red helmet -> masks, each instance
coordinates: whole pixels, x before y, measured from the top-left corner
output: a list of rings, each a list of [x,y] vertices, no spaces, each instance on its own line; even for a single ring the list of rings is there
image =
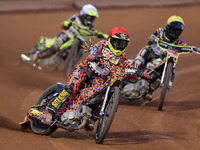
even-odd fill
[[[130,37],[128,32],[125,28],[121,27],[117,27],[119,26],[115,27],[110,31],[110,33],[108,39],[108,46],[111,51],[117,56],[119,56],[124,52],[126,47],[127,47],[129,40],[130,42]]]

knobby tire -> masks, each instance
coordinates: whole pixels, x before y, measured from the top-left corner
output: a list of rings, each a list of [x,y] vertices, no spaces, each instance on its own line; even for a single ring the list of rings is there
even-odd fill
[[[97,144],[101,144],[106,136],[111,126],[115,113],[117,110],[119,100],[120,96],[120,89],[116,86],[112,88],[109,94],[108,101],[105,108],[106,109],[105,114],[102,115],[99,119],[96,131],[95,137],[95,141]],[[109,113],[109,117],[108,115]]]
[[[168,62],[168,65],[165,76],[163,84],[163,87],[161,88],[161,92],[159,100],[158,109],[158,111],[161,111],[163,107],[164,102],[166,93],[168,88],[169,83],[172,72],[173,66],[174,65],[170,62],[169,64]]]

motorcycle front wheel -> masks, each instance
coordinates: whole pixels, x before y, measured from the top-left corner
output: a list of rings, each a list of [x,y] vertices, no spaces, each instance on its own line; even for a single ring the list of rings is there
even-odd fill
[[[106,106],[105,105],[105,110],[103,115],[100,116],[97,127],[95,135],[95,141],[97,144],[101,144],[106,136],[109,130],[113,120],[115,113],[117,110],[119,100],[120,96],[120,91],[119,87],[115,86],[110,90],[109,94]]]
[[[163,87],[161,88],[161,92],[158,105],[158,110],[161,111],[163,107],[164,102],[166,93],[169,86],[170,76],[171,78],[173,68],[173,64],[172,63],[168,63],[168,65],[165,76],[163,84]]]
[[[33,132],[37,134],[44,135],[49,135],[55,131],[56,131],[58,127],[54,126],[48,126],[41,123],[37,121],[31,120],[30,121],[30,126]],[[57,89],[57,85],[54,85],[45,90],[39,98],[36,103],[36,105],[40,105],[40,104],[44,103],[45,99],[47,99],[47,97],[55,93]],[[41,111],[45,111],[46,106],[42,107],[36,108]]]

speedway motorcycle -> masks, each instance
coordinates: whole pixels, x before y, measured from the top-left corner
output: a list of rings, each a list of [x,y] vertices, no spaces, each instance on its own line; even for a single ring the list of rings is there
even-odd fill
[[[112,65],[109,61],[99,58],[101,62],[102,60],[105,64],[106,62],[111,64],[110,69],[109,67],[110,72],[109,76],[106,76],[106,81],[102,84],[106,85],[100,93],[96,96],[88,99],[82,103],[79,107],[72,111],[62,112],[62,107],[67,107],[67,101],[63,102],[63,103],[54,118],[51,126],[45,125],[38,121],[32,120],[26,118],[24,122],[19,124],[23,127],[30,125],[30,127],[34,133],[44,135],[48,135],[60,128],[70,131],[70,132],[81,129],[86,129],[87,123],[90,118],[98,122],[95,134],[95,142],[98,144],[102,143],[108,132],[111,126],[114,117],[117,110],[118,104],[120,97],[120,91],[119,86],[124,76],[125,72],[123,68]],[[56,83],[58,84],[52,86],[45,90],[43,94],[39,98],[33,107],[31,108],[35,108],[43,112],[44,112],[48,103],[53,99],[63,90],[64,84],[60,83]],[[83,86],[82,89],[90,87],[93,79],[89,78],[87,85]],[[91,61],[90,67],[96,69],[96,64]],[[101,88],[100,86],[96,88]]]
[[[61,46],[57,53],[46,58],[40,59],[39,59],[35,62],[31,62],[31,57],[32,59],[33,55],[47,48],[50,48],[54,43],[56,39],[56,37],[51,38],[45,37],[42,36],[37,44],[26,54],[22,54],[20,55],[20,59],[22,63],[27,64],[37,69],[49,72],[53,71],[59,68],[63,61],[65,63],[64,68],[64,72],[66,76],[69,76],[75,66],[82,56],[82,50],[81,46],[84,40],[89,37],[94,37],[106,39],[109,36],[106,34],[104,34],[100,32],[94,31],[89,30],[87,27],[84,27],[79,25],[75,22],[73,22],[72,25],[66,32],[67,35],[70,39]]]
[[[162,58],[159,58],[149,63],[148,63],[146,68],[148,73],[151,77],[150,82],[139,77],[135,76],[131,76],[123,81],[121,93],[122,93],[122,97],[127,98],[130,100],[137,100],[144,97],[148,91],[149,89],[149,85],[152,83],[156,83],[153,81],[160,80],[160,82],[159,86],[161,89],[158,106],[158,110],[161,111],[163,107],[166,94],[167,90],[171,88],[174,79],[176,66],[178,62],[178,59],[181,54],[187,54],[191,52],[196,52],[194,53],[200,54],[200,53],[196,48],[192,46],[180,45],[175,45],[165,42],[161,40],[157,40],[157,42],[155,45],[158,49],[166,55]],[[129,60],[131,64],[133,60]]]

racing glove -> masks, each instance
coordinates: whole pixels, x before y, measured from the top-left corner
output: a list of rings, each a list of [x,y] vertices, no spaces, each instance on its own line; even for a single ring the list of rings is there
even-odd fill
[[[136,73],[136,75],[140,76],[141,77],[145,77],[146,79],[150,79],[150,75],[146,72],[138,69]]]
[[[61,29],[63,30],[67,30],[72,24],[72,23],[68,21],[64,21],[61,25]]]
[[[86,60],[92,62],[94,62],[96,58],[96,56],[92,54],[91,54],[87,56]]]
[[[154,43],[156,43],[157,38],[155,36],[151,36],[149,37],[148,37],[146,41],[148,45],[150,45]]]
[[[162,50],[160,54],[161,58],[166,57],[167,56],[167,52],[163,50]]]
[[[125,68],[125,73],[126,75],[131,74],[135,74],[140,77],[148,79],[150,79],[150,75],[145,71],[143,71],[139,69],[131,69],[127,68],[126,70]]]
[[[108,35],[106,34],[104,34],[100,32],[97,33],[97,38],[107,39],[108,37]]]

